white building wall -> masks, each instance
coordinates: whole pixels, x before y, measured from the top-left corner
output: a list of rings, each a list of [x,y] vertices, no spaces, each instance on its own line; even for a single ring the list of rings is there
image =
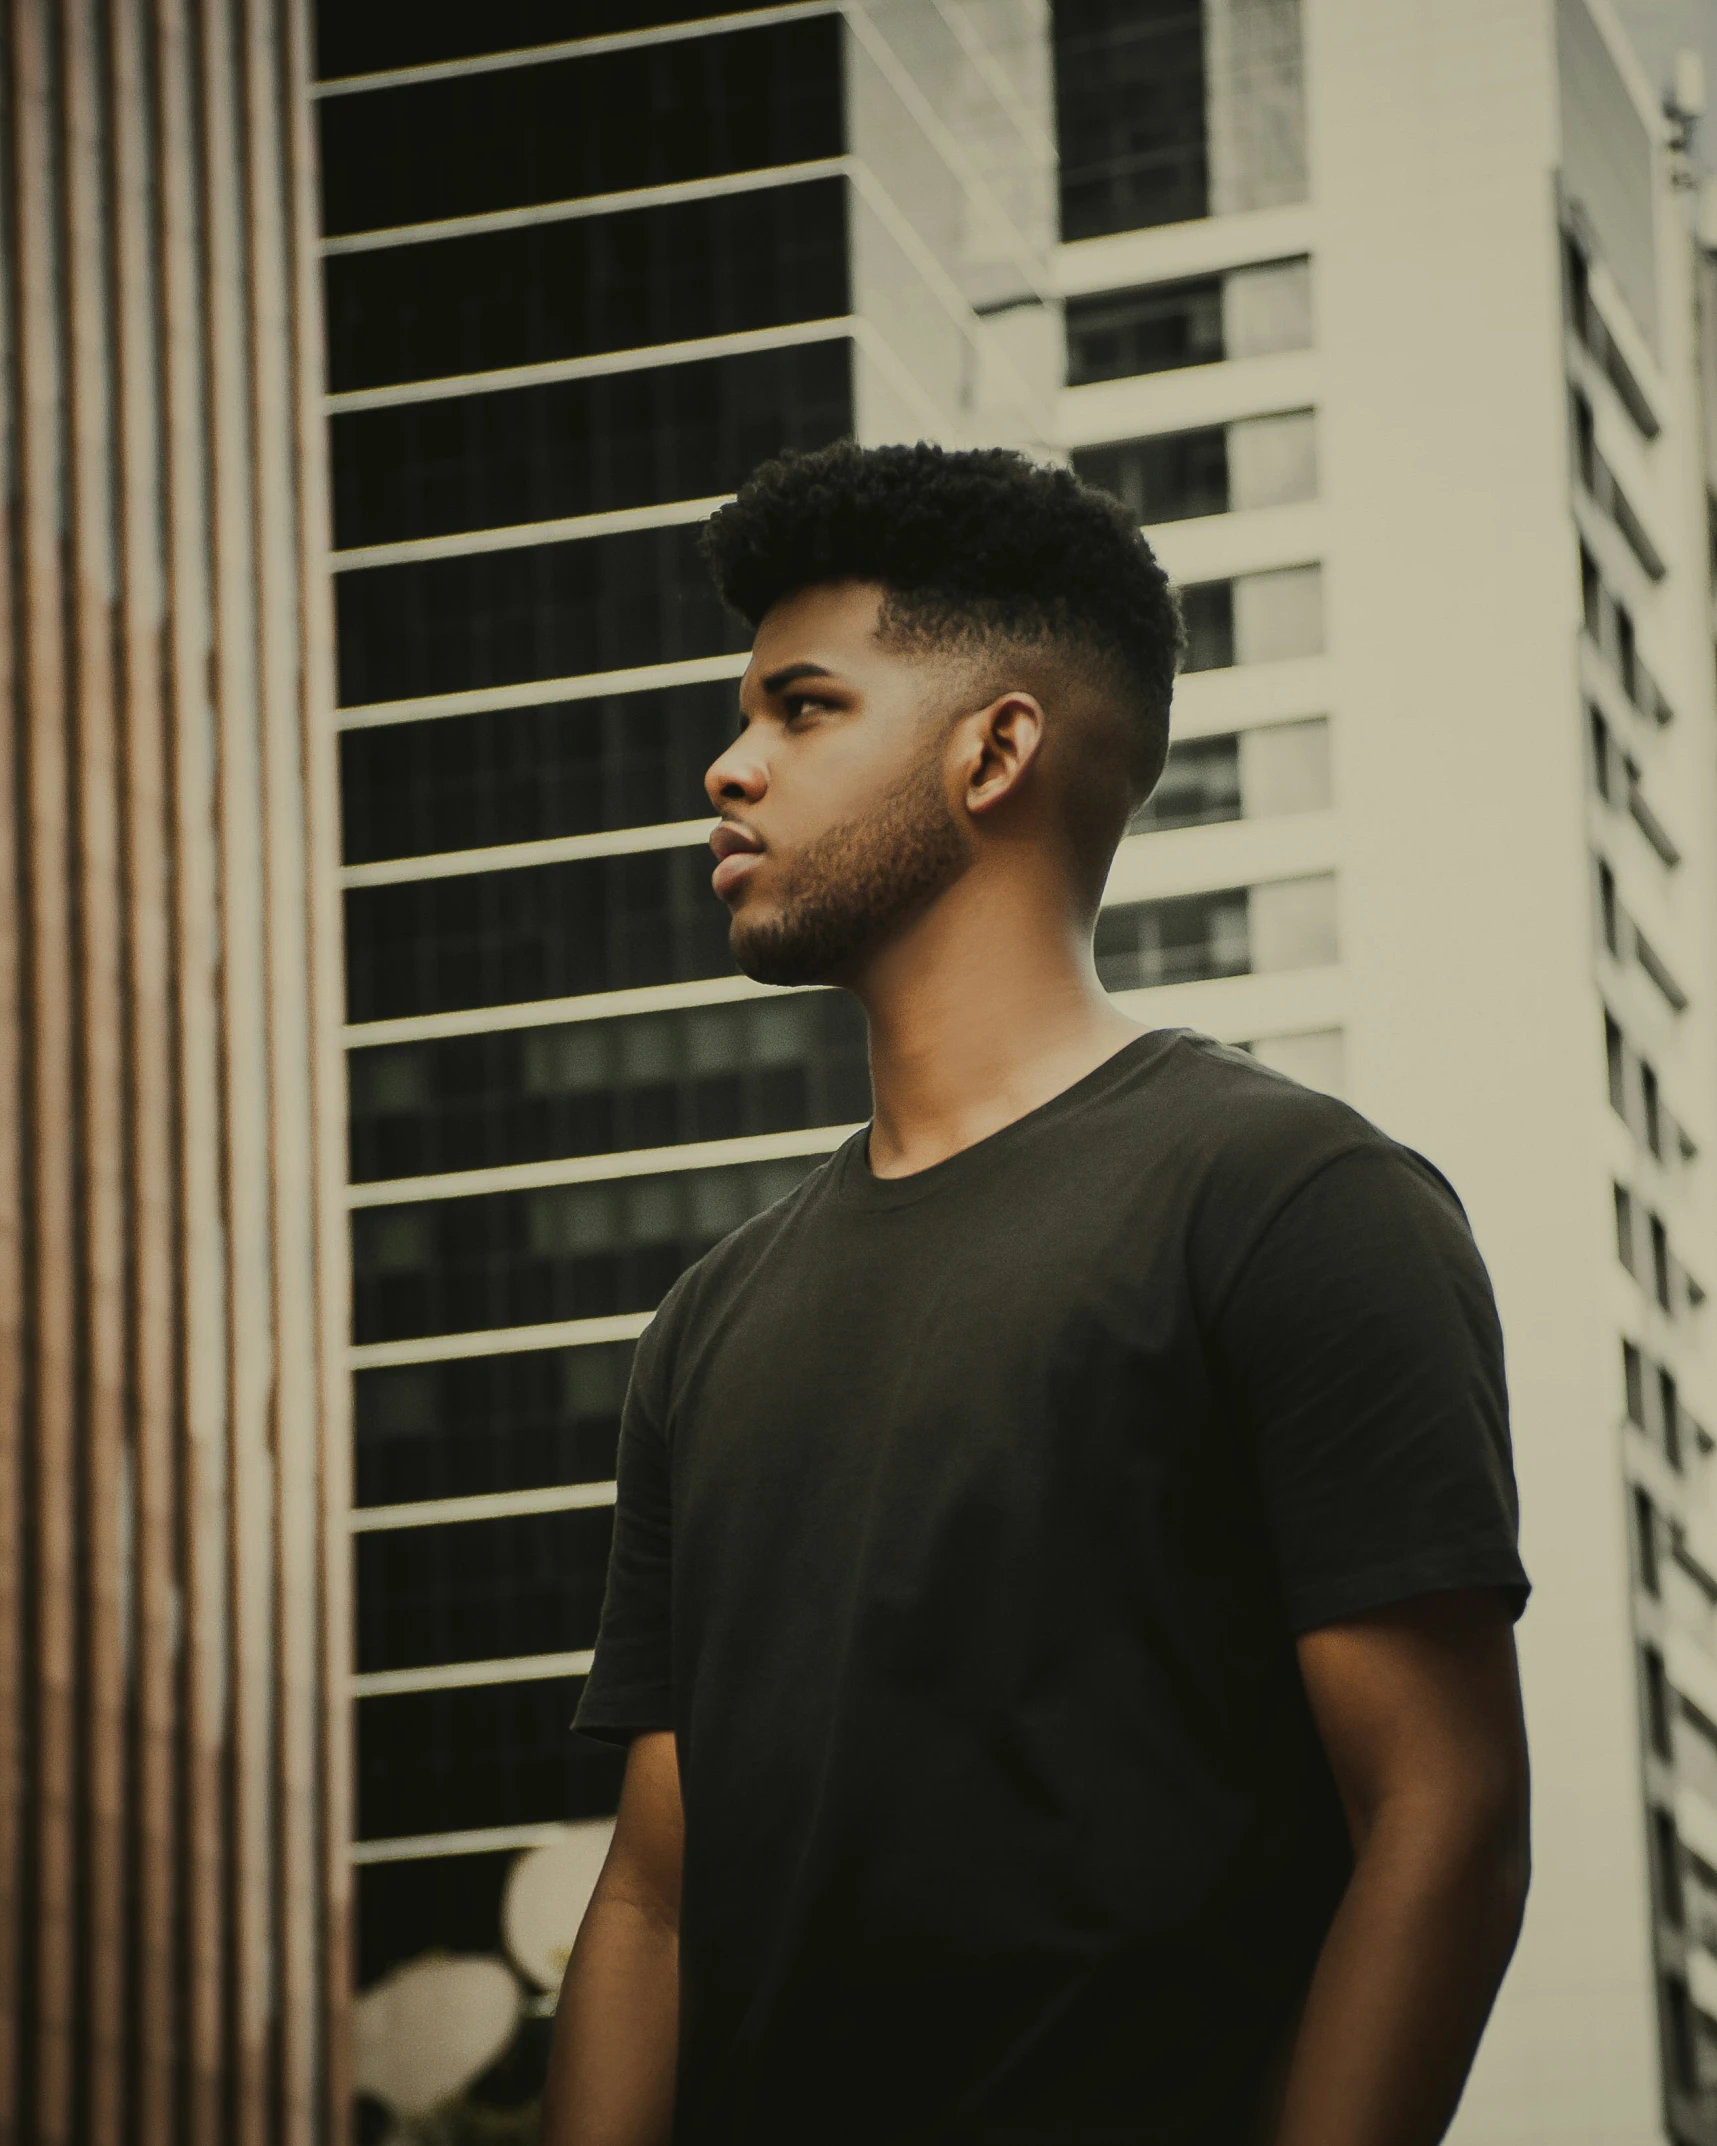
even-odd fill
[[[1663,423],[1648,443],[1566,329],[1559,255],[1563,150],[1554,0],[1304,0],[1311,200],[1062,246],[1055,267],[1064,294],[1112,292],[1309,252],[1314,292],[1314,347],[1064,390],[1057,436],[1070,449],[1311,405],[1318,412],[1319,497],[1301,505],[1166,524],[1151,534],[1176,577],[1193,582],[1317,560],[1323,566],[1325,651],[1185,677],[1176,696],[1181,739],[1327,713],[1334,768],[1330,807],[1129,839],[1109,887],[1113,902],[1334,872],[1339,902],[1336,961],[1127,994],[1142,1019],[1197,1025],[1332,1086],[1444,1169],[1462,1194],[1495,1283],[1508,1343],[1525,1556],[1536,1587],[1519,1639],[1535,1771],[1536,1875],[1525,1931],[1453,2135],[1464,2146],[1644,2146],[1666,2134],[1645,1798],[1695,1814],[1697,1791],[1660,1763],[1642,1756],[1639,1643],[1668,1649],[1672,1686],[1712,1653],[1712,1596],[1669,1557],[1672,1526],[1693,1546],[1712,1529],[1710,1494],[1691,1435],[1684,1476],[1623,1419],[1622,1337],[1673,1368],[1690,1414],[1717,1427],[1702,1311],[1665,1318],[1617,1261],[1613,1181],[1667,1221],[1676,1259],[1707,1280],[1717,1267],[1708,1160],[1717,1078],[1711,1011],[1717,975],[1717,747],[1690,249],[1657,148],[1656,356],[1626,310],[1640,264],[1594,265],[1593,294]],[[1641,650],[1676,713],[1665,730],[1638,715],[1581,629],[1580,534],[1636,620]],[[1652,1062],[1701,1159],[1658,1165],[1608,1104],[1604,1005]],[[1588,385],[1600,447],[1670,567],[1654,586],[1610,519],[1572,483],[1569,374]],[[1668,868],[1624,812],[1594,796],[1584,695],[1597,696],[1682,860]],[[1610,859],[1621,898],[1691,999],[1677,1015],[1637,966],[1602,950],[1594,855]],[[1592,22],[1639,124],[1661,139],[1649,89],[1600,0]],[[1635,1482],[1663,1515],[1661,1593],[1648,1600],[1630,1547]],[[1664,1954],[1707,2004],[1710,1965],[1691,1933]]]

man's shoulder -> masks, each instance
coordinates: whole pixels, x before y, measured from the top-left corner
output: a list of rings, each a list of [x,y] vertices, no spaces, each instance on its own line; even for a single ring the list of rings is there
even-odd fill
[[[1173,1143],[1198,1175],[1248,1184],[1297,1175],[1353,1148],[1407,1152],[1348,1102],[1278,1072],[1247,1050],[1186,1028],[1163,1032],[1162,1050],[1142,1067],[1131,1097],[1137,1121]]]
[[[680,1274],[656,1311],[639,1347],[653,1358],[670,1352],[686,1333],[710,1317],[717,1317],[799,1222],[822,1207],[842,1167],[850,1139],[832,1154],[814,1163],[790,1189],[731,1230]]]
[[[1183,1156],[1188,1194],[1187,1223],[1193,1251],[1218,1274],[1230,1272],[1298,1194],[1335,1164],[1347,1169],[1350,1158],[1369,1158],[1386,1178],[1395,1171],[1419,1184],[1432,1183],[1459,1209],[1459,1199],[1437,1168],[1339,1097],[1303,1085],[1244,1051],[1192,1031],[1176,1031],[1166,1056],[1157,1101],[1167,1120],[1162,1130]]]

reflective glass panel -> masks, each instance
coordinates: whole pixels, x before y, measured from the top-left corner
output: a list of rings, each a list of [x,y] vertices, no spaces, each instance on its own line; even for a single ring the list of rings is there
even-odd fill
[[[1128,833],[1141,833],[1238,819],[1242,813],[1239,737],[1229,734],[1171,742],[1163,773],[1155,791],[1131,818]]]
[[[361,7],[350,0],[320,0],[316,10],[316,72],[322,80],[517,49],[689,20],[713,10],[689,0],[487,0],[479,7],[466,0],[365,0]],[[773,0],[714,0],[722,14],[739,14]]]
[[[1079,477],[1119,497],[1139,523],[1150,524],[1225,512],[1230,503],[1227,428],[1216,426],[1073,452],[1071,463]]]
[[[365,1532],[355,1536],[358,1669],[364,1672],[589,1648],[594,1644],[612,1532],[613,1507],[603,1506]]]
[[[353,1216],[354,1339],[360,1343],[653,1310],[681,1271],[733,1229],[787,1194],[820,1160],[813,1156],[672,1174],[357,1210]]]
[[[356,1707],[358,1838],[391,1839],[425,1834],[608,1815],[615,1810],[623,1758],[621,1751],[569,1732],[583,1680],[560,1677],[363,1698]]]
[[[1099,917],[1095,942],[1097,971],[1106,989],[1118,991],[1246,973],[1250,967],[1247,890],[1240,888],[1127,904],[1104,910]]]
[[[718,682],[345,731],[340,738],[344,861],[360,863],[706,817],[711,812],[703,784],[704,773],[733,737],[737,721],[735,681]]]
[[[784,450],[817,448],[852,431],[849,344],[839,340],[689,364],[336,414],[332,422],[336,546],[346,548],[603,512],[733,491],[759,462]]]
[[[1204,28],[1199,0],[1053,0],[1053,26],[1060,169],[1060,223],[1064,241],[1200,217],[1208,212]]]
[[[837,16],[765,24],[742,33],[670,41],[544,62],[453,75],[319,100],[324,227],[330,235],[382,229],[674,183],[842,154],[845,146]]]
[[[721,604],[697,549],[698,525],[690,524],[448,558],[435,558],[345,572],[336,577],[340,699],[347,706],[603,671],[747,648],[751,633]]]
[[[614,1478],[620,1415],[634,1344],[622,1342],[360,1370],[354,1381],[355,1497],[359,1505],[404,1503]]]
[[[354,1022],[566,996],[729,974],[728,914],[710,888],[711,857],[702,846],[352,889],[345,896],[348,1017]]]
[[[1069,386],[1219,361],[1223,356],[1223,278],[1209,277],[1069,300],[1065,306]]]
[[[333,256],[324,262],[330,386],[340,392],[588,356],[842,315],[848,311],[845,181],[828,179],[727,196]]]
[[[352,1176],[358,1181],[500,1165],[863,1121],[870,1106],[864,1018],[855,1001],[841,992],[817,992],[538,1028],[515,1029],[352,1051],[349,1058]]]

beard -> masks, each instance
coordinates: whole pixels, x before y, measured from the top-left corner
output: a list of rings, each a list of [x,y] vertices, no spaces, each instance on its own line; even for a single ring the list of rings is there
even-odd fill
[[[969,840],[949,809],[939,741],[868,814],[832,826],[783,868],[779,893],[767,914],[749,919],[741,910],[730,925],[730,948],[740,969],[759,983],[796,985],[836,981],[903,927],[960,876],[971,856]]]

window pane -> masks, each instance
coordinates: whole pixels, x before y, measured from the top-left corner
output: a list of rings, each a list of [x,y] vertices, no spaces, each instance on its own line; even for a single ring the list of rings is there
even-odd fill
[[[865,1024],[857,1003],[839,991],[425,1041],[351,1052],[351,1170],[355,1181],[488,1167],[862,1121],[870,1110]]]
[[[1233,734],[1171,743],[1161,779],[1152,795],[1135,813],[1129,823],[1129,833],[1157,831],[1175,827],[1234,820],[1241,816],[1240,740]]]
[[[1238,577],[1233,585],[1234,661],[1245,664],[1287,659],[1320,653],[1324,645],[1320,566],[1312,565]]]
[[[1228,503],[1237,511],[1309,500],[1317,496],[1314,416],[1309,410],[1238,421],[1227,428]]]
[[[709,887],[709,852],[700,846],[350,889],[345,902],[348,1019],[359,1022],[731,974],[727,913]]]
[[[1336,880],[1329,874],[1260,884],[1249,890],[1249,915],[1253,970],[1263,972],[1329,965],[1337,959]]]
[[[1211,277],[1124,293],[1069,300],[1066,309],[1069,385],[1215,362],[1223,357],[1223,278]]]
[[[1238,748],[1240,790],[1246,818],[1263,817],[1326,808],[1331,802],[1329,725],[1323,717],[1253,729],[1240,735]]]
[[[840,154],[844,146],[839,21],[814,18],[765,25],[749,32],[612,50],[534,65],[468,72],[319,102],[325,230],[329,234],[374,230],[646,187]]]
[[[816,448],[851,432],[852,406],[848,343],[835,340],[708,361],[334,414],[331,422],[336,547],[343,549],[711,496],[736,489],[757,463],[786,449]]]
[[[1304,257],[1233,271],[1223,281],[1223,333],[1227,357],[1235,359],[1312,346],[1310,262]]]
[[[317,76],[323,80],[533,46],[681,21],[695,11],[682,0],[578,0],[575,10],[564,0],[488,0],[479,8],[467,0],[369,0],[359,7],[350,0],[319,0],[315,11]],[[771,0],[721,0],[721,13],[740,13]],[[461,1949],[484,1950],[483,1944]]]
[[[419,560],[343,573],[336,578],[340,703],[345,706],[573,675],[745,649],[751,635],[718,598],[698,549],[699,527],[693,523],[457,557]]]
[[[330,257],[325,264],[330,386],[339,392],[578,357],[840,315],[848,306],[845,181],[829,180]]]
[[[706,817],[711,809],[702,783],[706,770],[734,735],[737,719],[735,682],[718,682],[349,730],[340,739],[344,862],[360,863]]]
[[[1302,200],[1307,196],[1306,139],[1299,0],[1205,0],[1211,214],[1222,215]]]
[[[359,1371],[354,1379],[354,1432],[357,1504],[392,1504],[613,1478],[619,1420],[634,1346],[626,1342],[551,1351],[534,1351]]]
[[[359,1533],[355,1542],[358,1670],[364,1672],[589,1648],[595,1640],[612,1526],[612,1506],[600,1505],[559,1512],[518,1514],[477,1521]]]
[[[356,1706],[357,1835],[369,1839],[608,1815],[616,1808],[623,1753],[568,1732],[581,1688],[580,1680],[557,1678],[365,1698]]]
[[[1208,213],[1205,129],[1204,28],[1199,0],[1054,0],[1053,16],[1058,135],[1062,148],[1060,171],[1061,236],[1066,240],[1201,217]]]
[[[1233,889],[1121,906],[1101,913],[1095,935],[1098,975],[1108,990],[1126,990],[1247,972],[1250,962],[1246,889]]]
[[[653,1310],[681,1271],[741,1221],[771,1205],[819,1162],[813,1157],[609,1182],[425,1201],[406,1208],[360,1208],[353,1214],[354,1339],[361,1343]]]
[[[1179,591],[1187,637],[1187,649],[1183,667],[1187,673],[1230,667],[1235,661],[1235,606],[1233,582],[1225,581],[1184,585]]]
[[[1139,523],[1150,524],[1224,512],[1230,503],[1226,427],[1211,427],[1075,452],[1071,458],[1074,470],[1082,479],[1119,497]]]

